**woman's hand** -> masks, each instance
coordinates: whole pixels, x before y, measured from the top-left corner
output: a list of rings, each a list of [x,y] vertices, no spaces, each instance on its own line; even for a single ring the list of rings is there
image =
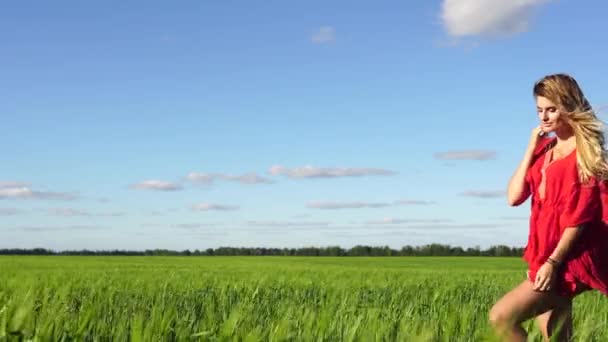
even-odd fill
[[[532,130],[532,131],[528,147],[533,151],[535,148],[539,140],[540,140],[541,134],[543,132],[541,127],[540,125],[536,127]]]
[[[548,291],[552,289],[555,281],[556,273],[555,266],[549,263],[544,263],[539,269],[536,274],[536,278],[534,284],[533,289],[537,291]]]

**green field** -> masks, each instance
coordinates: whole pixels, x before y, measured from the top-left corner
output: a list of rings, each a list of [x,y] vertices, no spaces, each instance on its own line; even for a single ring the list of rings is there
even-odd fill
[[[164,340],[243,341],[410,341],[482,341],[493,339],[486,319],[489,308],[502,294],[523,279],[526,267],[520,258],[465,257],[126,257],[0,256],[0,341],[35,340],[126,340],[141,341]],[[577,297],[574,306],[576,341],[608,341],[608,300],[595,291]],[[541,340],[537,328],[530,322],[527,326],[533,340]]]

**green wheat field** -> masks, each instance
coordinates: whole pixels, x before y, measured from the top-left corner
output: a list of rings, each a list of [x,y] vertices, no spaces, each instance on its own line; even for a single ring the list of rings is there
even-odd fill
[[[476,257],[229,257],[168,257],[0,256],[0,341],[191,341],[494,341],[487,319],[487,311],[501,295],[523,279],[526,267],[520,258]],[[608,341],[608,300],[596,291],[578,296],[574,304],[575,341]],[[530,340],[541,341],[540,333],[532,321],[525,325],[530,333]]]

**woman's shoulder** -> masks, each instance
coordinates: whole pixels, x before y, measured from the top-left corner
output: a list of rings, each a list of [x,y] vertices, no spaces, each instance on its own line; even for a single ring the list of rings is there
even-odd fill
[[[540,158],[541,157],[554,145],[556,141],[556,137],[541,137],[537,143],[535,149],[533,153],[532,160],[531,164],[534,165]]]

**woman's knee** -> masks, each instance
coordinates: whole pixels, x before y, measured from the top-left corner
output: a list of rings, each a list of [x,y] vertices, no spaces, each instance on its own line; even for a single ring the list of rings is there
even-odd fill
[[[495,327],[507,326],[512,325],[517,323],[511,309],[510,311],[506,306],[497,303],[489,310],[488,316],[490,323]]]

